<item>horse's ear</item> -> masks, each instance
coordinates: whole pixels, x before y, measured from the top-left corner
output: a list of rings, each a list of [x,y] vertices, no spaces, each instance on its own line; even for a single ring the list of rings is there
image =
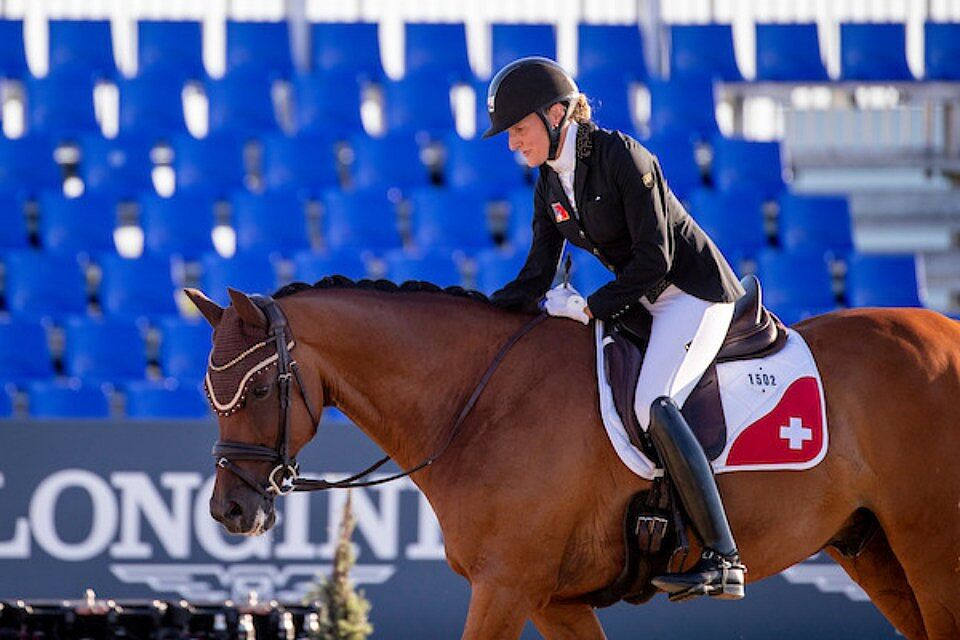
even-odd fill
[[[219,323],[223,313],[224,309],[214,302],[198,289],[192,288],[185,288],[184,292],[212,327],[216,327]]]
[[[232,304],[240,318],[246,323],[255,326],[261,327],[265,329],[269,326],[264,313],[247,295],[237,290],[228,287],[228,291]]]

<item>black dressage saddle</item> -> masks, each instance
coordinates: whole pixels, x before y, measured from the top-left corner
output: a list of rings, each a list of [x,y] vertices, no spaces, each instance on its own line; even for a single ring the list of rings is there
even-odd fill
[[[736,301],[732,322],[718,355],[702,377],[682,408],[682,412],[711,461],[723,451],[726,440],[726,426],[722,409],[716,366],[720,363],[765,357],[782,349],[787,339],[786,326],[763,306],[759,280],[751,274],[740,280],[746,293]],[[634,412],[634,399],[637,382],[649,338],[651,317],[646,312],[634,315],[628,320],[608,324],[605,328],[605,337],[613,338],[604,347],[606,371],[616,409],[633,444],[655,461],[655,454],[647,444]]]

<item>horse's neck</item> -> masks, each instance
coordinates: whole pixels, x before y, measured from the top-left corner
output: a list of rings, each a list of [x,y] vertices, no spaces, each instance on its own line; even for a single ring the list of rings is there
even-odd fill
[[[511,323],[490,322],[492,314],[479,306],[433,294],[396,294],[345,290],[320,292],[305,296],[289,309],[309,331],[297,330],[298,339],[312,347],[319,356],[320,375],[328,403],[340,409],[405,469],[434,453],[444,441],[459,410],[505,336],[513,330]]]

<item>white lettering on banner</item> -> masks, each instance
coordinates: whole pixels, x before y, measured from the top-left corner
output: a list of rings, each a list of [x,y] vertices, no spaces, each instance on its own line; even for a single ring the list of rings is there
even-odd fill
[[[253,558],[264,559],[269,558],[273,539],[272,531],[262,536],[241,538],[241,542],[234,544],[227,542],[227,534],[223,527],[209,515],[209,497],[212,493],[215,480],[215,476],[211,476],[201,487],[196,498],[194,508],[194,522],[196,529],[196,537],[204,551],[219,560],[234,562],[246,560]],[[235,535],[230,539],[238,539]]]
[[[309,539],[310,533],[310,496],[305,493],[292,493],[283,499],[283,525],[280,529],[281,538],[280,542],[273,551],[275,557],[285,560],[308,560],[316,557],[316,553]]]
[[[141,514],[150,525],[167,554],[172,558],[183,559],[190,556],[191,492],[203,482],[200,473],[170,472],[161,474],[160,484],[172,493],[172,506],[168,508],[163,498],[155,487],[148,474],[141,472],[117,472],[110,475],[112,485],[120,490],[121,517],[120,540],[110,547],[111,555],[117,558],[144,559],[154,556],[154,547],[141,539]]]
[[[424,494],[418,493],[418,525],[417,529],[418,535],[416,542],[407,546],[405,551],[407,559],[416,560],[445,560],[446,556],[440,525],[433,510]]]
[[[89,471],[78,469],[65,469],[50,475],[35,491],[29,506],[29,516],[33,537],[44,551],[60,560],[77,561],[88,560],[102,553],[108,548],[116,533],[118,521],[118,510],[111,487],[99,476]],[[93,514],[89,535],[82,541],[77,543],[67,543],[58,536],[55,514],[58,500],[63,491],[74,487],[85,490],[92,500]]]
[[[373,487],[368,490],[380,494],[380,509],[379,514],[367,490],[353,493],[352,508],[357,521],[357,532],[361,534],[367,542],[374,556],[383,559],[394,559],[398,556],[399,536],[399,491],[414,486],[408,479],[398,481]],[[347,495],[345,491],[335,491],[330,494],[328,502],[328,542],[318,546],[318,557],[329,559],[333,557],[336,546],[338,532]]]
[[[29,522],[27,518],[23,517],[19,517],[15,519],[14,530],[14,534],[11,539],[4,541],[0,541],[0,559],[7,558],[30,558],[30,539]],[[0,471],[0,489],[4,488],[5,480],[4,475]]]

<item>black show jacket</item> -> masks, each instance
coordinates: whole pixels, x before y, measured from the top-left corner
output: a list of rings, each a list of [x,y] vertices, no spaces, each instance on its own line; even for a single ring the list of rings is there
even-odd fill
[[[506,308],[533,309],[555,278],[564,240],[595,254],[617,277],[587,298],[593,316],[604,321],[614,320],[637,307],[645,294],[651,303],[671,283],[695,297],[712,302],[733,302],[744,292],[726,259],[670,190],[662,174],[658,159],[637,141],[620,132],[599,129],[591,123],[578,124],[574,191],[577,207],[573,209],[554,170],[547,164],[541,165],[535,192],[532,247],[517,278],[492,295],[492,302]]]

